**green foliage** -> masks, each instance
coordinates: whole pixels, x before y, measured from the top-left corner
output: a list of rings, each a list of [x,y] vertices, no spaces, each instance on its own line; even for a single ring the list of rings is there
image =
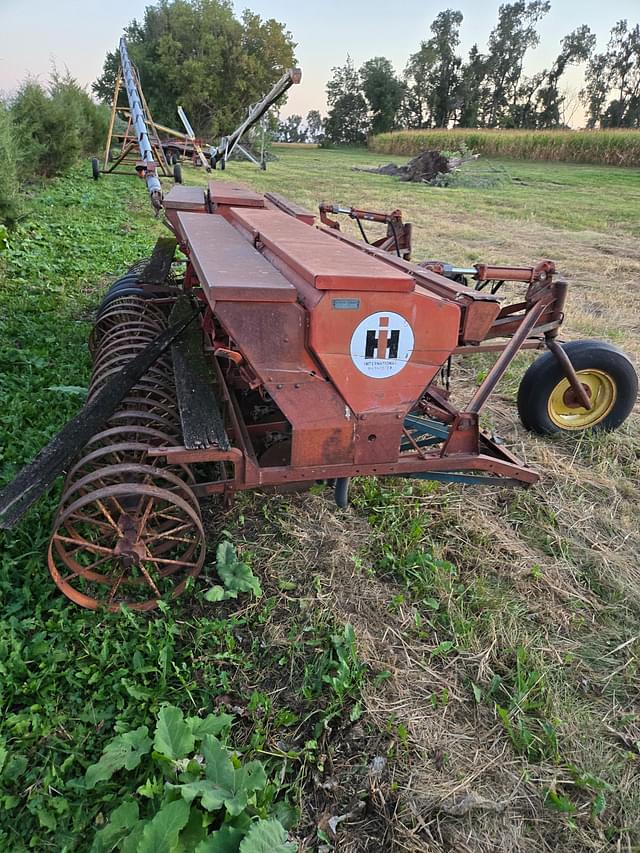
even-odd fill
[[[497,24],[490,34],[488,42],[488,53],[485,76],[488,92],[483,111],[483,125],[490,127],[519,125],[512,114],[512,106],[517,103],[522,79],[524,59],[527,51],[539,43],[539,36],[536,29],[536,23],[550,11],[550,3],[546,0],[516,0],[516,2],[503,4],[499,7]]]
[[[224,541],[218,545],[216,567],[218,575],[223,582],[223,586],[217,585],[210,588],[205,595],[206,600],[213,602],[237,598],[240,592],[250,592],[257,598],[262,595],[260,583],[248,564],[238,559],[235,547],[228,541]]]
[[[139,792],[145,799],[141,814],[137,803],[128,799],[114,810],[108,823],[95,836],[91,853],[114,849],[144,853],[173,853],[177,851],[223,851],[251,853],[296,851],[297,846],[287,842],[287,832],[277,820],[268,816],[273,804],[274,788],[268,785],[265,769],[260,761],[241,762],[225,743],[232,719],[229,715],[209,715],[205,718],[187,717],[175,706],[165,705],[160,711],[153,741],[154,752],[150,754],[151,742],[146,727],[117,736],[108,743],[98,764],[88,768],[85,774],[85,785],[92,790],[100,782],[107,782],[120,770],[136,770],[135,779]]]
[[[53,69],[48,92],[35,80],[28,80],[20,88],[12,104],[12,112],[21,168],[26,176],[41,175],[47,177],[64,172],[83,155],[95,152],[106,136],[108,113],[104,107],[97,106],[70,75],[61,76]]]
[[[588,126],[636,128],[640,128],[640,23],[630,28],[627,19],[622,19],[612,29],[606,50],[593,56],[588,63],[585,78],[586,86],[581,95],[589,111]]]
[[[405,79],[407,83],[407,95],[405,107],[405,118],[409,126],[420,127],[434,125],[438,127],[446,127],[457,106],[457,96],[459,85],[459,71],[462,60],[454,53],[459,43],[459,29],[463,19],[462,12],[447,9],[437,15],[430,27],[433,35],[428,41],[423,41],[418,51],[410,56],[405,71]]]
[[[184,107],[197,134],[205,137],[231,132],[245,116],[248,106],[261,98],[284,72],[295,64],[294,43],[284,25],[271,18],[266,20],[246,9],[240,19],[235,16],[232,5],[223,0],[162,0],[146,7],[143,22],[134,21],[124,29],[130,58],[137,67],[147,102],[156,120],[171,127],[176,125],[176,104]],[[99,98],[107,103],[111,101],[119,62],[118,50],[107,54],[102,75],[93,85],[93,90]]]
[[[289,143],[305,143],[307,136],[307,131],[302,126],[302,116],[298,114],[293,114],[278,123],[277,135],[278,141]]]
[[[327,84],[327,98],[329,110],[325,127],[326,140],[331,143],[344,144],[356,144],[365,142],[369,128],[367,104],[361,90],[360,78],[350,57],[347,56],[345,65],[332,68],[332,77]]]
[[[396,117],[401,106],[404,94],[404,87],[402,83],[397,77],[389,60],[384,57],[376,57],[364,63],[359,72],[362,89],[371,113],[371,132],[375,134],[390,130],[396,126]]]
[[[386,132],[396,126],[421,129],[457,127],[508,128],[567,128],[575,118],[577,103],[563,91],[562,80],[571,66],[587,63],[585,89],[579,94],[589,113],[588,126],[640,128],[640,24],[631,27],[627,20],[620,20],[612,29],[606,50],[593,56],[597,36],[584,23],[561,39],[559,52],[551,65],[526,76],[527,53],[540,43],[539,22],[551,11],[549,0],[513,0],[499,5],[497,22],[491,31],[485,49],[473,44],[465,61],[457,52],[463,15],[460,11],[449,9],[439,12],[430,25],[431,37],[420,42],[419,48],[408,57],[401,86],[387,60],[377,57],[364,63],[360,88],[356,80],[335,105],[330,99],[341,70],[334,68],[328,86],[330,107],[348,122],[347,106],[358,109],[358,96],[364,94],[373,113],[373,133]],[[331,141],[338,142],[354,141],[340,136],[337,119],[329,125]],[[397,96],[402,102],[392,109]]]
[[[123,768],[131,770],[138,766],[143,756],[149,752],[152,743],[148,736],[148,730],[146,726],[142,726],[135,730],[115,737],[107,746],[99,762],[89,767],[85,774],[85,783],[89,789],[94,788],[98,782],[110,779],[116,771]]]
[[[449,150],[459,150],[462,145],[475,152],[488,157],[512,157],[521,160],[557,161],[640,167],[640,135],[635,131],[611,130],[604,131],[485,130],[461,130],[405,130],[381,134],[368,140],[370,149],[380,153],[413,156],[426,149]]]
[[[515,671],[505,678],[495,677],[489,689],[489,695],[495,702],[496,712],[504,727],[516,751],[524,755],[528,761],[537,762],[547,759],[557,761],[559,754],[555,722],[549,719],[550,710],[549,695],[546,689],[544,672],[531,667],[526,650],[520,646],[516,651]]]
[[[320,143],[324,137],[325,121],[318,110],[311,110],[307,113],[306,120],[308,141],[312,143]]]
[[[330,644],[322,650],[314,660],[306,664],[302,685],[302,695],[309,700],[320,698],[327,685],[330,689],[330,702],[323,712],[321,723],[316,726],[317,737],[327,722],[341,712],[347,703],[351,704],[350,717],[352,721],[360,716],[361,710],[358,700],[360,691],[366,674],[366,667],[358,658],[354,632],[351,625],[346,625],[340,634],[330,634]],[[321,634],[316,641],[316,645],[323,645]]]
[[[11,114],[6,104],[0,100],[0,228],[2,222],[12,226],[19,216],[21,211],[17,165],[18,155]],[[4,247],[5,237],[0,232],[0,255]]]

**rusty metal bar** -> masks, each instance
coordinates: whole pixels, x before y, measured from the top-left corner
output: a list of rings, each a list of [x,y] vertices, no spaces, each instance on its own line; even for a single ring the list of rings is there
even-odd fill
[[[592,403],[573,366],[568,356],[560,344],[555,339],[551,338],[546,341],[547,348],[551,351],[558,361],[568,381],[578,400],[585,409],[592,410]]]
[[[504,374],[512,360],[523,345],[540,317],[547,308],[547,303],[539,302],[532,307],[528,314],[523,320],[520,326],[502,352],[465,410],[468,413],[478,413],[497,384]]]
[[[452,355],[459,355],[464,356],[485,353],[495,353],[500,352],[506,347],[506,341],[492,344],[468,345],[462,345],[457,347],[453,350]],[[545,348],[545,342],[541,339],[525,340],[520,349],[523,350],[536,350]]]

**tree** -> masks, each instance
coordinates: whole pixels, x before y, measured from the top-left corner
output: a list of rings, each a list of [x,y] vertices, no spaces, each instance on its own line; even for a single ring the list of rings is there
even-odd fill
[[[502,126],[513,126],[518,118],[513,114],[516,110],[525,54],[530,47],[535,47],[539,42],[539,36],[534,25],[551,9],[548,0],[534,0],[528,3],[523,0],[499,6],[498,23],[489,36],[486,75],[490,93],[485,122],[489,127]]]
[[[611,31],[606,51],[592,57],[587,66],[585,88],[580,95],[588,108],[588,127],[594,127],[598,124],[602,127],[640,127],[640,25],[636,24],[631,30],[626,19],[618,22]]]
[[[548,73],[546,69],[529,77],[522,77],[517,91],[517,95],[510,107],[509,120],[512,127],[521,128],[537,128],[539,119],[536,104],[537,94],[546,78]]]
[[[298,114],[292,114],[286,119],[278,124],[278,139],[283,142],[294,143],[306,142],[307,131],[302,128],[302,116]]]
[[[12,226],[19,217],[21,210],[21,202],[20,185],[18,179],[18,166],[19,154],[11,112],[7,104],[0,98],[0,161],[2,165],[0,172],[0,255],[3,247],[3,223]]]
[[[325,127],[326,137],[330,142],[352,144],[365,142],[369,126],[367,103],[360,89],[360,78],[349,55],[344,66],[332,67],[332,76],[327,85],[327,100],[330,107]]]
[[[475,127],[480,126],[483,107],[487,100],[489,91],[486,84],[487,68],[487,57],[480,54],[477,45],[473,45],[469,53],[468,61],[462,66],[458,93],[458,125],[462,127]]]
[[[447,127],[456,110],[461,60],[455,52],[459,42],[459,29],[463,19],[462,13],[448,8],[437,15],[430,27],[433,36],[427,41],[421,42],[420,49],[410,57],[405,72],[405,77],[409,86],[408,100],[410,112],[414,114],[416,127],[426,126]]]
[[[371,115],[371,132],[375,134],[389,131],[395,127],[396,116],[402,103],[404,92],[404,87],[402,83],[397,77],[389,60],[384,57],[376,57],[364,63],[360,70],[360,76],[363,93],[367,101]]]
[[[146,7],[143,23],[133,21],[125,30],[129,55],[138,70],[145,96],[155,119],[172,127],[176,122],[176,107],[180,104],[184,107],[197,134],[210,137],[221,132],[230,132],[244,116],[249,105],[262,97],[285,70],[295,64],[294,42],[282,23],[245,11],[240,20],[236,19],[230,0],[158,0],[156,5]],[[119,64],[118,51],[106,55],[102,76],[93,84],[93,90],[100,99],[110,101]]]
[[[108,123],[108,112],[104,106],[98,107],[90,97],[68,73],[60,75],[54,66],[47,91],[38,81],[32,79],[24,82],[13,99],[11,110],[20,159],[32,173],[49,176],[62,172],[76,161],[81,155],[94,151],[104,140]]]
[[[307,115],[306,120],[307,130],[307,134],[310,142],[317,143],[322,142],[324,137],[325,121],[321,116],[319,110],[310,110]]]
[[[544,73],[544,78],[537,94],[537,114],[536,127],[547,128],[557,127],[562,125],[563,104],[566,97],[559,92],[559,81],[568,66],[586,61],[592,53],[596,38],[587,25],[582,25],[565,37],[561,43],[561,50],[550,71]]]

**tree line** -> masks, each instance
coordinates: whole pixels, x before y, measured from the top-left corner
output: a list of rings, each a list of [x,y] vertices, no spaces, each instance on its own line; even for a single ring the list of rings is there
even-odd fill
[[[335,143],[361,143],[371,134],[402,128],[438,128],[461,127],[542,129],[567,127],[571,103],[562,89],[563,77],[571,66],[586,63],[584,89],[578,94],[587,112],[587,127],[640,128],[640,25],[630,26],[626,20],[619,21],[611,31],[609,41],[601,53],[596,52],[596,36],[587,25],[580,26],[561,40],[560,51],[550,67],[528,76],[523,71],[526,53],[540,42],[536,26],[551,8],[548,0],[519,0],[499,6],[497,23],[491,32],[484,52],[474,43],[465,59],[458,52],[463,13],[450,9],[440,12],[430,25],[431,37],[421,42],[418,50],[409,57],[401,77],[386,57],[374,57],[357,69],[349,56],[343,66],[334,67],[327,85],[328,114],[320,132],[314,135]],[[307,135],[301,116],[293,116],[280,125],[280,138]],[[285,141],[304,141],[301,137]]]

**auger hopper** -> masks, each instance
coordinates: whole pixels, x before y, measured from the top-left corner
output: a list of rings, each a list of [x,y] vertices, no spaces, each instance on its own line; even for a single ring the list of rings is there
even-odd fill
[[[91,340],[93,371],[86,414],[79,414],[72,440],[51,449],[0,496],[0,523],[9,527],[37,495],[36,481],[49,482],[56,470],[67,470],[62,502],[53,526],[48,561],[53,580],[67,596],[86,607],[147,609],[181,592],[203,566],[206,540],[198,501],[213,494],[229,503],[239,489],[286,489],[321,482],[333,489],[337,505],[346,506],[350,477],[386,475],[485,485],[531,485],[539,476],[478,426],[487,398],[523,346],[548,349],[526,373],[519,407],[526,426],[542,431],[616,427],[628,414],[637,396],[637,375],[626,356],[609,345],[583,341],[561,346],[555,340],[563,318],[567,285],[547,260],[531,268],[480,266],[472,268],[478,288],[443,275],[446,269],[412,264],[398,256],[410,252],[410,232],[401,230],[399,216],[377,218],[391,229],[380,245],[360,243],[275,193],[260,194],[228,181],[211,181],[206,190],[176,185],[164,199],[164,212],[176,239],[160,241],[151,260],[133,268],[110,288],[101,305]],[[466,402],[457,405],[450,393],[447,368],[453,355],[495,350],[499,358]],[[519,281],[526,291],[517,303],[502,304],[495,282]],[[177,245],[187,257],[186,266],[173,262]]]

